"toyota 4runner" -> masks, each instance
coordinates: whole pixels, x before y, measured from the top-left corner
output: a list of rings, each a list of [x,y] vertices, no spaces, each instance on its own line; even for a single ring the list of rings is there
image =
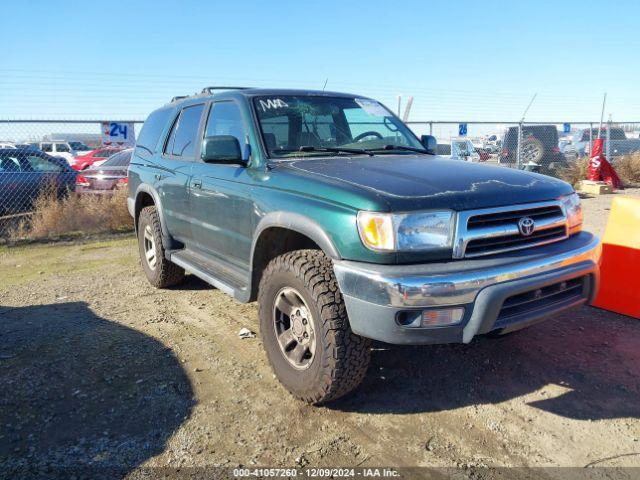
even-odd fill
[[[179,283],[187,271],[243,302],[258,301],[260,331],[267,357],[278,379],[295,397],[317,404],[340,397],[357,387],[366,373],[371,339],[394,344],[430,344],[471,341],[477,334],[511,332],[592,300],[598,287],[600,246],[596,237],[583,231],[580,201],[570,185],[548,176],[501,167],[446,160],[435,155],[436,140],[428,135],[418,139],[397,117],[375,100],[353,95],[326,92],[210,87],[197,95],[177,98],[148,116],[130,161],[128,207],[135,220],[142,266],[151,284],[162,289]]]

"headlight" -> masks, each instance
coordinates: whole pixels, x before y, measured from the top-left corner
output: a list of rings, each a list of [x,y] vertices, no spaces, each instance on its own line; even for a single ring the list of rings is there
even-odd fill
[[[569,234],[578,233],[582,229],[583,216],[579,197],[577,193],[575,193],[561,197],[560,199],[564,207],[566,213],[569,226]]]
[[[430,211],[401,214],[383,213],[360,211],[357,218],[358,229],[363,242],[368,248],[378,251],[400,251],[404,252],[413,251],[421,251],[442,248],[451,248],[452,244],[454,225],[454,213],[450,211]]]

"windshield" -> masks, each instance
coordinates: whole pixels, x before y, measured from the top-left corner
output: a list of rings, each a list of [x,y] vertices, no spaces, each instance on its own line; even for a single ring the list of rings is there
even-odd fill
[[[353,151],[330,152],[334,154],[358,155],[354,150],[373,150],[376,154],[386,154],[411,153],[401,149],[408,147],[421,150],[425,149],[412,132],[383,106],[374,100],[342,97],[308,96],[296,96],[285,95],[258,97],[253,100],[264,142],[271,158],[284,158],[293,156],[328,155],[323,149],[349,149]]]

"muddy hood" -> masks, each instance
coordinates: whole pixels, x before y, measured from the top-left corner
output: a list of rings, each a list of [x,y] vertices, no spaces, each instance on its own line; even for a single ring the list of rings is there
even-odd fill
[[[302,175],[310,175],[328,182],[339,182],[350,188],[365,189],[385,200],[391,210],[412,210],[428,208],[447,208],[455,210],[474,209],[550,200],[572,192],[573,188],[565,182],[547,176],[509,168],[421,155],[392,155],[371,157],[309,159],[290,162],[287,166]]]

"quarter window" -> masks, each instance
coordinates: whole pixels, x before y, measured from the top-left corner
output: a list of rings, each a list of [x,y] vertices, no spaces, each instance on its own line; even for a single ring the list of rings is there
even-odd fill
[[[66,144],[62,144],[58,143],[60,144],[56,144],[56,151],[59,152],[69,152],[69,149],[67,145]]]
[[[53,150],[52,144],[48,143],[43,143],[41,146],[41,150],[44,152],[52,152]]]
[[[173,140],[172,155],[182,157],[193,157],[196,149],[196,139],[204,106],[203,104],[183,108],[175,130],[175,134]]]

